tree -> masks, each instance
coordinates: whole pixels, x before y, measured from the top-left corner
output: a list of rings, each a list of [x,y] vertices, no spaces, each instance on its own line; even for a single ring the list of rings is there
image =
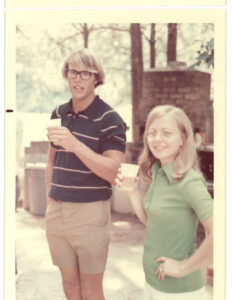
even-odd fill
[[[155,61],[156,56],[155,53],[156,55],[155,46],[155,23],[153,23],[151,24],[150,39],[150,66],[151,68],[155,68],[156,64],[156,59]]]
[[[145,25],[141,26],[143,36],[144,36],[146,41],[148,42],[149,46],[149,60],[150,58],[149,64],[150,68],[155,68],[156,64],[156,50],[155,45],[156,41],[155,36],[155,23],[150,23],[152,24],[149,24],[150,29],[149,34],[149,38],[148,36],[148,32],[146,35],[145,31],[147,30],[147,26]]]
[[[169,27],[169,46],[174,39],[174,53],[189,65],[211,72],[213,68],[214,48],[213,42],[214,32],[213,24],[178,24],[178,35],[172,31],[176,24],[156,23],[131,24],[125,23],[71,23],[47,24],[29,24],[17,23],[16,30],[16,61],[17,107],[18,111],[49,112],[59,103],[71,97],[66,83],[61,76],[62,61],[72,52],[79,48],[90,47],[102,60],[106,74],[106,84],[98,88],[100,95],[115,107],[132,103],[134,107],[134,118],[138,113],[138,104],[141,100],[143,68],[163,67],[166,65],[168,49],[167,45],[168,29]],[[130,80],[133,85],[130,89]],[[198,50],[198,58],[195,57]],[[141,31],[143,36],[141,40]]]
[[[177,24],[175,23],[168,23],[168,35],[167,52],[167,64],[168,64],[172,61],[176,61],[176,53],[177,35]]]
[[[200,50],[197,51],[198,56],[196,58],[196,62],[188,68],[192,69],[203,64],[206,64],[208,68],[214,68],[214,39],[212,38],[205,44],[201,44]]]
[[[135,128],[135,122],[137,118],[137,114],[139,113],[138,109],[142,94],[142,90],[143,68],[143,62],[142,41],[142,35],[140,25],[139,23],[131,23],[130,27],[131,45],[131,68],[132,90],[132,98],[133,116],[132,120],[133,128]],[[135,136],[137,136],[135,132],[133,132],[133,138],[135,141]]]

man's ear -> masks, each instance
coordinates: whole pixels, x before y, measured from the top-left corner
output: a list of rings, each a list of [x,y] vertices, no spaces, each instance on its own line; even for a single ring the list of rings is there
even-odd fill
[[[95,79],[94,81],[95,87],[98,82],[96,74],[94,74]]]

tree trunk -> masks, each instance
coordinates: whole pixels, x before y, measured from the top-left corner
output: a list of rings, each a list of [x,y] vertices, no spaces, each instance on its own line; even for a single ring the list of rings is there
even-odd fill
[[[155,23],[153,23],[151,24],[150,39],[150,66],[151,68],[155,68],[156,64],[156,59],[155,61],[156,56],[155,47]]]
[[[131,45],[131,67],[132,89],[132,120],[133,140],[135,141],[139,134],[139,129],[136,125],[136,121],[138,118],[137,116],[139,113],[138,109],[142,94],[142,87],[143,69],[143,65],[142,42],[142,36],[141,32],[140,25],[139,23],[131,23],[130,27]]]
[[[167,64],[172,61],[176,61],[176,51],[177,33],[177,24],[175,23],[168,23],[168,35],[167,52]]]
[[[85,23],[83,25],[83,32],[84,44],[84,48],[88,48],[88,42],[89,32],[88,25],[89,24]]]

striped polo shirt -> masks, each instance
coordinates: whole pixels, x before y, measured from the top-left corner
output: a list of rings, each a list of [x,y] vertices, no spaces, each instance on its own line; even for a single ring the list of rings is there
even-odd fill
[[[97,153],[101,155],[104,151],[111,150],[117,150],[125,153],[126,133],[126,124],[115,110],[114,110],[97,95],[94,101],[83,111],[75,113],[72,108],[72,99],[68,102],[59,106],[52,112],[51,119],[61,118],[61,124],[69,129],[76,138]],[[56,150],[53,168],[53,173],[50,188],[49,195],[52,199],[68,202],[90,202],[109,199],[112,194],[112,189],[111,184],[94,173],[72,152],[66,150],[59,146],[53,146]]]

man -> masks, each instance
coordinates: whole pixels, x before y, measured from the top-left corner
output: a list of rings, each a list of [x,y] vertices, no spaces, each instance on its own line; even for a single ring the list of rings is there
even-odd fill
[[[63,77],[67,80],[72,97],[70,101],[56,108],[52,114],[51,119],[61,118],[62,127],[48,127],[48,137],[51,142],[50,146],[46,171],[46,182],[48,194],[48,202],[46,216],[46,232],[51,255],[54,264],[58,266],[61,272],[64,291],[68,300],[104,300],[102,281],[107,257],[110,231],[110,212],[109,199],[112,193],[111,183],[113,184],[120,164],[125,160],[125,136],[126,126],[120,116],[107,104],[95,94],[95,88],[99,85],[104,83],[104,72],[100,63],[93,54],[85,49],[72,53],[65,62],[62,71]]]

